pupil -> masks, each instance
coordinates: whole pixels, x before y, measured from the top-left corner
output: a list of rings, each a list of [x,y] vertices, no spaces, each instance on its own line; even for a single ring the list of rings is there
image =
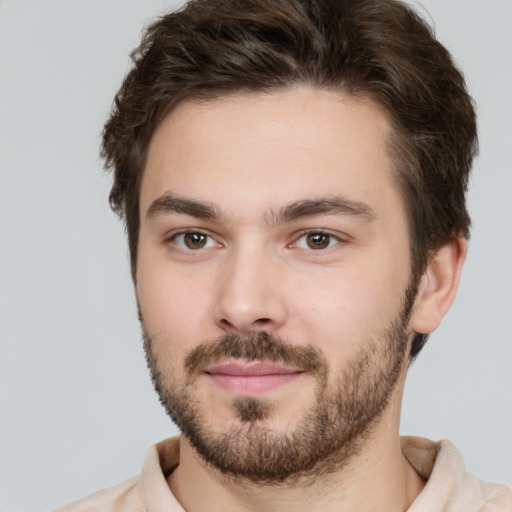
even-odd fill
[[[201,234],[195,233],[185,234],[185,242],[188,247],[192,249],[203,248],[206,242],[206,236]]]
[[[307,240],[309,246],[314,249],[321,249],[326,248],[329,244],[329,239],[330,241],[329,235],[322,234],[316,233],[318,234],[312,234],[308,235]]]

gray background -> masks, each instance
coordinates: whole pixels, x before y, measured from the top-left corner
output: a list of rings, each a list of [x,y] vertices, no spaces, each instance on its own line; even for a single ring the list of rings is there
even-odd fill
[[[162,0],[0,0],[0,412],[0,510],[43,511],[135,475],[149,445],[176,432],[153,394],[143,359],[122,227],[106,205],[110,178],[102,173],[98,152],[99,133],[115,93],[128,66],[128,52],[137,45],[144,23],[175,3]],[[486,479],[512,483],[512,418],[511,405],[512,318],[511,283],[512,102],[509,97],[512,83],[512,2],[508,0],[425,0],[423,4],[434,19],[439,38],[447,45],[465,71],[469,87],[478,103],[482,153],[476,165],[469,198],[474,228],[462,285],[455,305],[410,372],[402,421],[402,433],[452,439],[465,456],[467,469]]]

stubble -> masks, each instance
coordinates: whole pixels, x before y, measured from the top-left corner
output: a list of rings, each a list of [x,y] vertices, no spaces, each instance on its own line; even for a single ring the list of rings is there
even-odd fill
[[[230,478],[261,484],[302,483],[339,470],[357,453],[387,407],[392,393],[406,364],[408,335],[407,325],[414,299],[412,292],[408,289],[401,312],[388,328],[363,345],[354,358],[344,364],[343,368],[330,368],[324,354],[312,346],[295,346],[269,332],[260,332],[245,336],[229,334],[213,342],[200,345],[189,352],[184,363],[185,380],[178,383],[167,374],[164,363],[155,352],[154,340],[143,327],[144,344],[148,365],[155,388],[165,409],[191,445],[204,461]],[[194,395],[195,385],[204,367],[227,359],[254,360],[297,366],[315,378],[315,400],[292,430],[276,431],[269,426],[269,420],[279,413],[279,405],[264,398],[237,398],[232,401],[234,417],[232,426],[220,432],[215,426],[215,418],[208,417],[207,404],[201,404]],[[330,372],[338,373],[334,384],[328,385]]]

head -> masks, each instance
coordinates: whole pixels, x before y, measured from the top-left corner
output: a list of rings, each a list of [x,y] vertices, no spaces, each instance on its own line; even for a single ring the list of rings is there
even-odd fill
[[[227,192],[219,203],[181,201],[178,197],[202,195],[189,173],[209,163],[186,163],[163,191],[178,196],[147,203],[164,153],[172,150],[178,159],[202,151],[193,144],[204,135],[204,147],[229,147],[229,140],[213,140],[200,126],[209,126],[219,134],[225,121],[239,151],[257,152],[257,140],[274,152],[268,130],[259,133],[266,117],[274,123],[314,125],[317,114],[333,129],[317,140],[321,127],[293,149],[304,133],[298,131],[295,138],[280,141],[298,154],[313,138],[326,156],[338,141],[326,135],[337,131],[335,113],[352,124],[350,129],[339,127],[340,142],[350,151],[362,140],[369,148],[374,140],[379,152],[358,149],[355,155],[367,165],[352,169],[351,184],[357,176],[377,182],[386,175],[380,207],[405,220],[406,257],[397,244],[397,259],[408,271],[383,278],[382,290],[396,288],[393,301],[385,301],[366,276],[367,294],[354,295],[351,301],[336,303],[339,286],[330,297],[313,302],[300,318],[311,318],[310,326],[322,332],[321,322],[315,326],[314,308],[334,302],[333,308],[350,309],[352,303],[365,304],[338,333],[352,339],[356,325],[373,315],[382,319],[358,335],[368,343],[363,347],[347,345],[350,362],[332,362],[341,376],[336,381],[329,366],[329,329],[324,332],[326,341],[315,346],[307,343],[308,324],[302,327],[303,339],[293,339],[293,330],[282,327],[280,303],[275,304],[276,317],[261,315],[256,331],[271,332],[272,336],[254,336],[255,332],[235,333],[218,300],[219,332],[194,331],[196,343],[189,351],[175,351],[175,362],[157,360],[166,349],[165,327],[154,322],[145,333],[149,361],[161,399],[199,452],[230,456],[218,433],[190,427],[208,423],[204,410],[192,408],[191,404],[212,399],[200,380],[222,359],[264,360],[290,366],[309,376],[299,381],[306,401],[316,404],[305,411],[289,435],[281,436],[277,419],[275,432],[268,425],[274,421],[272,400],[255,400],[248,395],[229,403],[237,410],[238,423],[229,433],[240,437],[239,444],[229,441],[238,461],[247,440],[259,449],[261,461],[280,461],[286,452],[297,465],[281,473],[269,467],[257,470],[247,459],[246,476],[284,478],[305,468],[304,453],[312,465],[319,463],[297,439],[324,439],[324,462],[336,443],[350,454],[375,423],[388,405],[407,358],[416,356],[427,337],[420,328],[411,344],[409,324],[420,279],[435,255],[454,240],[468,237],[470,223],[465,203],[468,175],[476,148],[475,113],[461,73],[456,69],[447,50],[435,39],[429,27],[410,8],[394,0],[310,1],[288,0],[203,0],[190,2],[180,11],[168,14],[149,27],[139,48],[133,54],[134,65],[117,95],[113,112],[105,127],[102,150],[108,167],[114,170],[111,206],[126,220],[133,277],[136,278],[141,254],[148,269],[147,253],[141,250],[141,223],[149,213],[167,209],[191,213],[216,226],[243,209]],[[290,201],[276,193],[277,212],[253,197],[255,209],[285,220],[305,207],[326,213],[341,208],[338,199],[320,191],[323,202],[294,202],[292,182],[310,178],[310,167],[294,171],[286,161],[282,177],[254,165],[246,185],[254,191],[261,180],[273,184],[275,189],[289,191]],[[143,317],[151,309],[158,310],[165,301],[164,278],[153,273],[153,278],[137,288]],[[208,257],[215,261],[216,244],[192,233],[174,233],[172,240],[174,255],[207,242]],[[314,268],[311,284],[306,277],[298,283],[313,296],[317,282],[334,283],[327,274],[337,267],[331,260],[328,273],[301,260],[285,267],[294,271]],[[332,243],[329,233],[311,233],[286,246],[301,251],[303,244]],[[204,180],[226,192],[239,179],[234,170],[232,174]],[[374,213],[350,201],[341,207],[354,212],[363,225]],[[388,246],[388,259],[372,277],[376,279],[395,263]],[[316,364],[313,369],[300,362],[305,349]],[[161,300],[152,302],[146,290],[162,289]],[[318,174],[316,180],[326,184],[332,178],[334,192],[336,176]],[[178,340],[182,333],[179,315],[172,315]],[[188,294],[193,271],[189,279],[175,285]],[[216,460],[215,466],[229,471],[229,460]],[[380,176],[366,175],[366,167],[380,168]],[[181,149],[181,138],[191,141],[188,154]],[[207,299],[197,293],[197,311]],[[298,445],[295,460],[285,450]],[[243,131],[254,133],[254,139],[238,137]],[[207,156],[229,159],[231,152]],[[180,276],[188,273],[181,260]],[[218,412],[221,418],[227,411],[219,405]],[[356,282],[353,271],[346,283]],[[236,273],[236,258],[229,266]],[[269,446],[277,449],[269,459]],[[393,225],[391,213],[384,222]],[[316,385],[306,385],[311,375]],[[235,150],[233,159],[244,157]],[[283,156],[277,151],[274,162]]]
[[[409,7],[393,0],[357,0],[349,1],[249,0],[243,3],[232,0],[202,0],[190,2],[181,10],[162,17],[148,28],[140,45],[132,54],[134,64],[116,97],[114,109],[104,129],[102,152],[107,168],[114,169],[114,182],[110,196],[111,206],[126,222],[132,271],[137,267],[140,187],[151,138],[164,117],[185,99],[210,100],[238,92],[268,92],[304,85],[374,100],[388,113],[393,127],[388,149],[395,166],[394,172],[408,213],[413,274],[420,276],[431,254],[455,236],[469,237],[470,220],[465,203],[469,171],[477,148],[475,113],[461,73],[454,65],[449,53],[435,38],[429,26]],[[416,356],[427,338],[418,334],[411,352],[412,359]]]

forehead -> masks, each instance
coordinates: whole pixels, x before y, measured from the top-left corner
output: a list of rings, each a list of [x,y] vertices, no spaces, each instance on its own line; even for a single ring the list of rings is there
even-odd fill
[[[141,216],[158,196],[166,192],[185,197],[189,197],[244,209],[278,206],[291,201],[338,194],[358,200],[376,201],[384,188],[395,194],[391,159],[388,150],[388,143],[391,132],[390,123],[384,111],[374,102],[324,90],[302,88],[262,94],[239,94],[202,102],[184,101],[166,116],[154,134],[150,145],[141,188]]]

